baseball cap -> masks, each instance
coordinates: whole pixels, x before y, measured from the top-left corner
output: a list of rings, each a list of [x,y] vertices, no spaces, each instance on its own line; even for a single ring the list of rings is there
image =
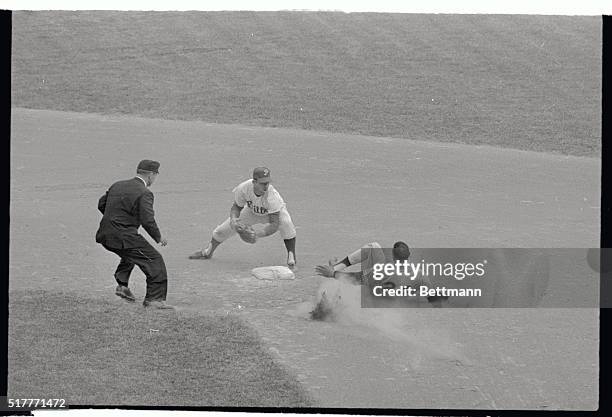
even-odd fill
[[[258,167],[253,170],[253,179],[257,180],[261,183],[262,182],[270,182],[271,180],[270,175],[270,171],[268,168],[264,167]]]
[[[400,260],[407,260],[410,256],[410,252],[409,247],[406,243],[402,241],[397,241],[393,246],[392,252],[395,259]]]
[[[158,161],[150,160],[145,159],[140,161],[137,167],[137,170],[141,170],[148,171],[155,173],[159,173],[159,168],[160,164]]]

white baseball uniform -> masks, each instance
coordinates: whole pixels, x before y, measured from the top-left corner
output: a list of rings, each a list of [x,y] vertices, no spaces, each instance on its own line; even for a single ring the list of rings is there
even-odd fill
[[[243,207],[239,219],[244,224],[249,225],[269,223],[269,214],[279,213],[279,232],[284,240],[296,237],[296,230],[283,199],[276,189],[270,184],[264,194],[260,196],[255,195],[253,187],[253,180],[249,179],[241,183],[233,189],[234,197],[234,201],[239,207]],[[230,227],[230,218],[217,226],[213,232],[213,238],[220,243],[237,233]]]

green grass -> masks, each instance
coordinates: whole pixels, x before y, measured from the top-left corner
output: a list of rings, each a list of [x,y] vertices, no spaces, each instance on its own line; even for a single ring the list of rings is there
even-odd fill
[[[311,406],[311,399],[291,375],[277,364],[259,341],[259,336],[235,317],[191,315],[179,312],[163,312],[145,309],[141,305],[112,300],[87,299],[66,293],[28,292],[10,292],[9,354],[8,393],[12,398],[65,398],[69,405],[138,405],[147,406],[302,407]]]
[[[130,114],[153,117],[295,128],[436,141],[481,144],[578,155],[599,156],[601,99],[601,21],[600,17],[552,16],[357,14],[301,12],[15,12],[13,27],[13,106],[86,112]]]

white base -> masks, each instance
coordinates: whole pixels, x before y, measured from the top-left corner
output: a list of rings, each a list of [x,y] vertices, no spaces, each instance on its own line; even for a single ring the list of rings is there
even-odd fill
[[[267,266],[265,267],[260,267],[252,269],[251,274],[256,278],[262,280],[290,280],[295,279],[295,274],[288,267],[284,266]]]

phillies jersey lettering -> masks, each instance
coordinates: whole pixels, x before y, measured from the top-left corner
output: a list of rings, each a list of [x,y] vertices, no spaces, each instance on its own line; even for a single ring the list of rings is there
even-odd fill
[[[246,202],[248,207],[251,208],[254,213],[261,214],[268,214],[268,209],[259,206],[253,205],[253,202],[249,200],[249,201]]]
[[[269,185],[267,190],[262,196],[256,196],[253,189],[253,182],[249,179],[236,186],[233,191],[236,204],[241,207],[247,207],[254,215],[263,216],[280,212],[285,205],[284,201],[278,192],[272,185]]]

